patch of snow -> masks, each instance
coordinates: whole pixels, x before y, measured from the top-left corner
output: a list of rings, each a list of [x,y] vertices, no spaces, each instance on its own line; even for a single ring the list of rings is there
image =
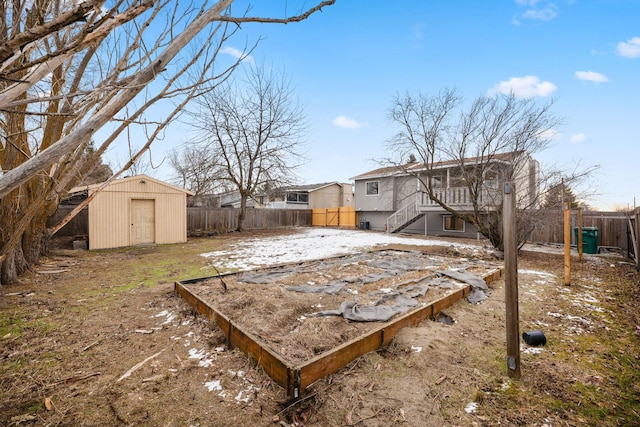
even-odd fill
[[[569,320],[589,325],[593,323],[589,320],[582,317],[578,316],[567,315],[566,318]]]
[[[228,373],[233,377],[243,378],[245,374],[245,371],[239,370],[241,371],[238,371],[228,370]]]
[[[413,346],[412,344],[411,349],[411,350],[417,352],[415,353],[420,353],[422,351],[422,347],[418,346]]]
[[[251,396],[250,393],[254,387],[250,384],[247,390],[240,390],[235,398],[238,404],[239,403],[248,403],[249,400]],[[243,396],[246,392],[246,396],[244,398]]]
[[[163,325],[167,324],[171,324],[175,318],[175,315],[172,313],[170,313],[162,324]]]
[[[212,391],[217,391],[222,390],[221,381],[219,380],[214,380],[205,383],[205,387],[211,392]]]
[[[209,354],[203,349],[198,351],[195,347],[189,350],[189,358],[195,359],[199,360],[198,365],[202,367],[209,367],[213,363],[213,359],[209,358]]]
[[[477,402],[470,402],[465,408],[465,412],[470,413],[468,414],[475,413],[477,410],[478,406]]]
[[[550,278],[554,278],[556,277],[554,274],[542,271],[534,270],[522,269],[518,269],[518,273],[521,274],[525,274],[536,275],[542,277]]]
[[[539,354],[543,352],[545,350],[541,347],[530,347],[522,348],[522,345],[521,347],[521,351],[526,354]]]
[[[427,238],[412,238],[382,233],[357,230],[323,229],[319,228],[301,228],[297,234],[281,236],[275,236],[268,239],[260,238],[244,240],[232,245],[230,250],[224,251],[216,251],[200,254],[206,258],[215,258],[219,268],[238,270],[246,270],[262,266],[320,259],[356,253],[376,247],[398,244],[421,246],[451,246],[467,249],[477,249],[477,246]]]

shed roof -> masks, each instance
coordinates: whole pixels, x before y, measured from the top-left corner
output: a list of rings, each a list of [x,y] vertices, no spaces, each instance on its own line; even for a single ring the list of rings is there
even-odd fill
[[[137,180],[144,181],[150,181],[178,192],[182,192],[188,195],[193,196],[195,193],[180,187],[143,174],[132,176],[114,180],[108,184],[103,191],[109,191],[108,189],[128,182]],[[94,184],[83,186],[73,187],[69,192],[70,194],[83,192],[89,190],[95,190],[101,187],[103,183]]]

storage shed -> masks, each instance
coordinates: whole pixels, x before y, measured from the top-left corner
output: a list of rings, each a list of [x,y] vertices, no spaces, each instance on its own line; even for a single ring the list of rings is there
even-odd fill
[[[165,244],[187,242],[186,198],[191,192],[145,175],[137,175],[114,181],[98,193],[88,206],[88,221],[89,249],[101,249],[146,244]],[[101,185],[96,183],[85,188],[89,196]]]

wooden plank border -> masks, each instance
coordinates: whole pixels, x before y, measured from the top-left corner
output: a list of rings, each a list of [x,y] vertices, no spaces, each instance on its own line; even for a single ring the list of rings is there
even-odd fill
[[[214,276],[175,282],[175,291],[180,296],[200,314],[218,325],[227,337],[227,344],[230,348],[236,347],[254,359],[276,383],[286,389],[290,398],[298,399],[305,390],[316,381],[341,369],[349,363],[365,354],[382,348],[390,343],[395,336],[402,328],[414,326],[426,318],[434,317],[441,311],[449,307],[470,293],[471,287],[467,285],[427,305],[406,313],[391,321],[316,357],[301,365],[293,366],[271,350],[267,344],[257,337],[234,323],[225,315],[190,291],[186,285],[218,277]],[[501,278],[503,274],[503,268],[498,268],[482,276],[486,283],[489,284]],[[239,273],[224,273],[221,277]]]
[[[225,315],[190,291],[182,282],[175,282],[175,291],[179,295],[196,310],[198,314],[202,315],[219,326],[227,338],[227,344],[229,348],[236,347],[256,360],[258,364],[262,366],[270,377],[278,384],[287,389],[289,394],[292,395],[294,391],[289,386],[292,381],[292,374],[291,369],[285,360],[268,348],[260,339],[236,325]],[[189,283],[195,283],[191,279]]]

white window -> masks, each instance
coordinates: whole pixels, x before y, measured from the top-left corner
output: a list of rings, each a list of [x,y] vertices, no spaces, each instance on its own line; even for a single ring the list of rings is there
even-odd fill
[[[452,231],[465,232],[465,224],[464,220],[454,216],[450,215],[445,215],[443,218],[443,231]]]
[[[369,196],[374,195],[378,195],[379,193],[379,181],[368,181],[370,182],[366,182],[366,195]]]

